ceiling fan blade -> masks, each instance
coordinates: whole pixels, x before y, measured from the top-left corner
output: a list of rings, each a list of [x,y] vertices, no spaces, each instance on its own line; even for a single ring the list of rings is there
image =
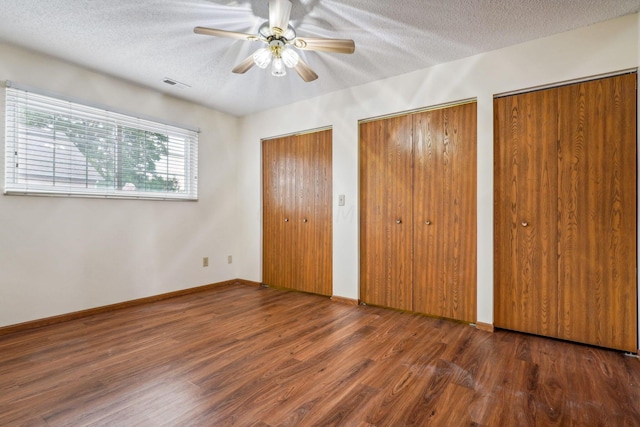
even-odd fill
[[[289,23],[292,4],[289,0],[269,0],[269,25],[275,35],[279,35],[283,33],[287,30]]]
[[[252,54],[237,65],[236,66],[232,71],[234,73],[238,74],[242,74],[248,71],[255,63],[253,59],[253,54]]]
[[[258,36],[252,34],[236,32],[210,28],[202,27],[194,27],[194,33],[207,35],[224,37],[243,40],[254,41],[261,40]]]
[[[315,38],[313,37],[297,37],[294,41],[294,46],[299,49],[305,50],[320,51],[351,54],[355,51],[355,44],[353,40],[343,39]]]
[[[302,59],[299,59],[297,63],[294,67],[295,70],[299,75],[305,82],[310,82],[317,79],[318,75],[313,71],[309,65],[305,63]]]

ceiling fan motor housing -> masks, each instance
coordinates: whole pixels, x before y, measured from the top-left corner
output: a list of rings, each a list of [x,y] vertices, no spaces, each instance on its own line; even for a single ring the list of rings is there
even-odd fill
[[[278,58],[281,57],[281,53],[284,48],[285,48],[286,44],[286,39],[280,38],[273,36],[268,39],[268,45],[272,52],[274,56]]]

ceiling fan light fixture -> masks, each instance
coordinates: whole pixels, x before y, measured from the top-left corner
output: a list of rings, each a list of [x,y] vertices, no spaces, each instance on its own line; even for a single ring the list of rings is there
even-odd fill
[[[286,74],[286,68],[283,59],[279,57],[274,57],[271,63],[271,74],[274,76],[278,77],[285,76]]]
[[[261,24],[258,30],[258,34],[253,34],[198,26],[193,29],[196,34],[215,36],[247,41],[265,43],[265,47],[259,49],[236,65],[231,72],[238,74],[244,74],[255,65],[263,69],[271,65],[271,75],[276,76],[286,76],[286,68],[293,68],[300,77],[306,82],[317,80],[318,76],[293,48],[305,50],[337,53],[352,54],[355,50],[354,40],[317,37],[310,37],[298,38],[295,30],[290,23],[292,5],[291,0],[268,0],[269,14],[269,19]]]
[[[259,49],[255,51],[252,57],[255,64],[260,68],[264,69],[271,63],[272,59],[272,53],[270,48],[265,47]]]

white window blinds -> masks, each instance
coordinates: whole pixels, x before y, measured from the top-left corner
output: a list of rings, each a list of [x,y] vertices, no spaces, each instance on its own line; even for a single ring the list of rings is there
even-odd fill
[[[5,194],[49,194],[125,198],[197,200],[198,132],[55,98],[7,86],[5,112]]]

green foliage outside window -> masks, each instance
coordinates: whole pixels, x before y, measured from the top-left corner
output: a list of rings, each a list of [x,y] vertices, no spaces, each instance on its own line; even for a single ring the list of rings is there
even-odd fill
[[[77,149],[83,154],[87,162],[104,180],[97,185],[110,188],[125,189],[132,183],[137,191],[151,191],[174,192],[180,191],[179,181],[175,178],[169,178],[167,171],[158,171],[157,168],[162,159],[167,159],[169,155],[169,139],[167,135],[119,125],[99,120],[76,119],[66,115],[45,113],[33,110],[27,110],[27,126],[45,129],[52,132],[54,140],[59,136],[72,142]]]

